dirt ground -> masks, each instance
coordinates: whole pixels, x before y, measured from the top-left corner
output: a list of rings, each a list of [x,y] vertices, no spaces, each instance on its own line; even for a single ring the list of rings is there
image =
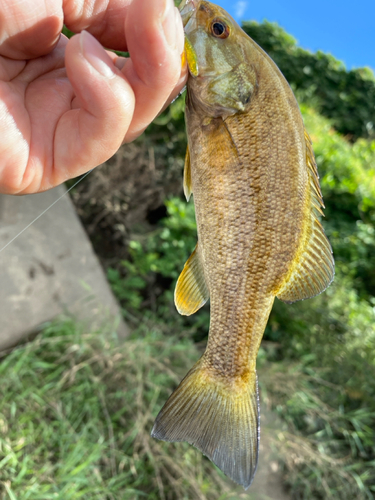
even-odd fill
[[[248,490],[250,499],[255,500],[290,500],[291,497],[287,493],[281,471],[278,464],[276,452],[273,448],[272,444],[273,438],[280,424],[274,413],[261,407],[261,437],[258,469],[253,484]]]

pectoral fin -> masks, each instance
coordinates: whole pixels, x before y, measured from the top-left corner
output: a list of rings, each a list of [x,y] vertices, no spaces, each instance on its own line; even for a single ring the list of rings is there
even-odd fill
[[[209,291],[206,284],[203,268],[198,250],[198,243],[195,249],[187,261],[178,279],[175,290],[175,304],[177,309],[180,314],[189,316],[193,314],[205,304],[209,297]]]
[[[191,171],[190,158],[189,147],[188,145],[186,152],[185,161],[184,172],[183,187],[185,196],[187,200],[188,202],[192,193],[191,176]]]
[[[300,255],[296,257],[295,263],[285,283],[277,293],[277,297],[282,301],[290,303],[300,300],[310,298],[319,294],[327,288],[333,280],[334,274],[334,261],[330,244],[319,221],[319,216],[323,214],[322,209],[324,206],[319,183],[319,178],[310,137],[305,130],[306,150],[306,161],[310,182],[310,217],[305,238],[306,243],[302,249]]]

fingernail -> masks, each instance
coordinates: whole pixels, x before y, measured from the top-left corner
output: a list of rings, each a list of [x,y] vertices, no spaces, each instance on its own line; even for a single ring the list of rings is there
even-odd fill
[[[162,20],[162,24],[165,36],[167,42],[172,48],[176,48],[180,54],[183,50],[184,42],[183,27],[181,17],[178,10],[174,5],[173,0],[166,0],[166,6]]]
[[[107,78],[113,78],[115,74],[111,67],[110,68],[109,64],[113,65],[111,59],[105,53],[103,48],[100,44],[91,34],[86,31],[82,31],[80,35],[80,45],[81,51],[84,57],[95,70],[103,76]]]

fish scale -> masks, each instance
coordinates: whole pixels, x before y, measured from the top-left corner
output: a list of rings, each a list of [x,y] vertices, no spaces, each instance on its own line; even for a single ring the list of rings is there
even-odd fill
[[[221,8],[204,0],[185,0],[180,7],[186,34],[186,56],[190,73],[187,86],[186,112],[185,116],[188,140],[184,177],[184,191],[188,199],[193,192],[197,221],[198,243],[177,281],[175,296],[176,307],[181,314],[192,315],[210,298],[210,326],[206,351],[172,394],[158,415],[152,433],[154,437],[170,441],[187,441],[199,449],[236,482],[248,489],[254,477],[258,461],[260,420],[256,360],[260,344],[275,297],[288,302],[309,298],[323,291],[333,280],[334,264],[331,248],[318,219],[324,208],[311,141],[305,129],[298,105],[288,84],[275,64],[263,50],[245,34],[233,19]]]

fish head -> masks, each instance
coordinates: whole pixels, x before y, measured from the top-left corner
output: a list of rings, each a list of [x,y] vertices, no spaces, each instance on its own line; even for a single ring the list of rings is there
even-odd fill
[[[240,112],[245,112],[248,108],[257,83],[255,67],[251,62],[251,58],[254,48],[249,38],[231,16],[222,8],[205,0],[184,0],[180,6],[180,10],[185,30],[185,52],[190,74],[188,85],[189,98],[208,116],[216,117],[220,116],[224,117]]]

